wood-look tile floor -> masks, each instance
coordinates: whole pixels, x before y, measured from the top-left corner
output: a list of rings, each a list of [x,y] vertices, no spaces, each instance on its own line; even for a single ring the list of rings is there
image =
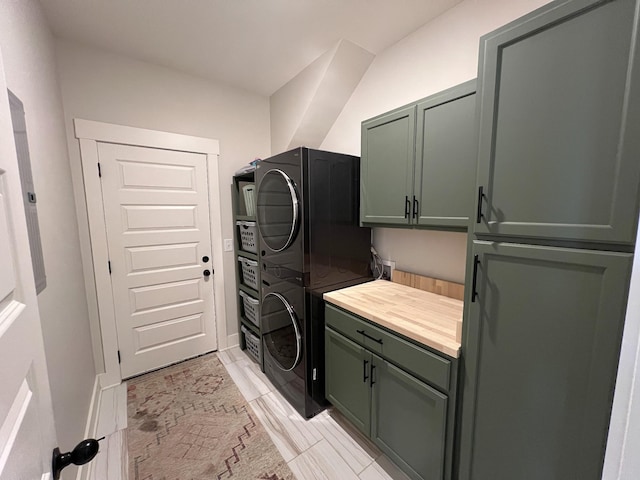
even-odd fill
[[[238,346],[218,353],[219,357],[239,389],[251,406],[298,480],[408,480],[407,476],[402,472],[370,441],[352,426],[337,412],[332,409],[326,410],[309,420],[304,420],[281,395],[255,363]]]

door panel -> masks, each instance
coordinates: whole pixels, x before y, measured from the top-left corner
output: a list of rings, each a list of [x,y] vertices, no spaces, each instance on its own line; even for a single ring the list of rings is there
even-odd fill
[[[121,371],[124,378],[213,350],[216,346],[212,277],[203,277],[203,270],[211,265],[202,261],[202,257],[211,255],[206,156],[197,154],[123,145],[98,143],[98,151],[101,164],[103,197],[119,346],[122,361]]]
[[[156,321],[149,325],[145,325],[138,327],[134,327],[135,336],[134,343],[136,351],[142,352],[148,349],[155,348],[177,340],[183,340],[201,335],[205,328],[203,314],[197,314],[195,315],[173,319],[162,322]]]
[[[482,78],[478,185],[484,187],[484,196],[481,200],[482,217],[480,223],[474,223],[474,232],[516,236],[633,244],[637,219],[637,199],[640,174],[640,140],[636,128],[640,113],[640,96],[635,85],[640,62],[632,48],[635,37],[633,31],[636,5],[634,0],[618,0],[606,2],[569,2],[517,25],[502,29],[482,39]]]
[[[124,233],[134,233],[140,230],[152,230],[156,231],[167,229],[174,231],[179,230],[191,230],[197,228],[196,221],[196,206],[157,206],[153,205],[147,206],[126,206],[122,205],[122,212]]]
[[[415,113],[416,109],[414,105],[368,120],[362,124],[361,196],[361,207],[360,220],[364,223],[409,224],[408,209],[413,193],[414,162],[415,156]]]
[[[439,392],[407,373],[373,354],[373,372],[371,437],[382,450],[403,467],[414,479],[435,480],[442,479],[444,474],[444,456],[448,400],[446,395]]]
[[[0,480],[37,479],[49,476],[52,450],[56,444],[49,384],[33,274],[22,193],[2,61],[0,56],[0,386]]]
[[[461,439],[461,480],[492,480],[496,478],[516,478],[524,480],[600,480],[613,396],[632,258],[631,254],[473,241],[473,254],[478,255],[477,298],[471,305],[465,339],[467,384],[465,389]]]
[[[150,270],[157,270],[163,268],[169,268],[182,267],[198,263],[198,243],[186,243],[188,244],[170,245],[166,245],[150,247],[129,247],[125,249],[126,253],[126,267],[129,274],[141,273]]]
[[[424,225],[467,228],[473,207],[477,162],[477,125],[475,112],[476,106],[476,80],[458,86],[418,104],[417,135],[417,151],[415,188],[416,195],[420,200],[417,224]]]
[[[371,361],[371,354],[358,345],[330,329],[325,328],[325,362],[326,398],[337,408],[356,426],[368,436],[370,432],[370,391],[369,380]]]

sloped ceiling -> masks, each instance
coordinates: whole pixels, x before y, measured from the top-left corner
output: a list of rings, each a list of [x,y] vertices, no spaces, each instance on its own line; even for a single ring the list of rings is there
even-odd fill
[[[270,97],[271,115],[271,139],[273,152],[283,151],[299,146],[306,146],[312,148],[319,148],[333,124],[374,58],[373,54],[346,40],[341,40],[336,47],[320,57]]]
[[[177,69],[187,73],[236,86],[258,94],[270,96],[309,65],[344,39],[375,55],[461,1],[455,0],[40,0],[50,25],[56,36],[149,62]]]

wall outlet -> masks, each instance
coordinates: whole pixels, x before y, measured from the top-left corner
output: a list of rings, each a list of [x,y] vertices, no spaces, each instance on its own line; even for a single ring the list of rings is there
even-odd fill
[[[395,261],[387,260],[382,260],[383,270],[382,277],[381,279],[390,281],[392,278],[392,274],[395,269]]]
[[[224,251],[232,251],[233,249],[233,240],[231,239],[224,239]]]

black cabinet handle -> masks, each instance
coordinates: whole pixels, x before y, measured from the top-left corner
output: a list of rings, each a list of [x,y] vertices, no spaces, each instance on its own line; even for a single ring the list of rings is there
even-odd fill
[[[483,216],[482,211],[482,205],[483,199],[485,196],[483,190],[483,186],[479,186],[478,191],[478,195],[477,214],[476,223],[481,223],[481,220]]]
[[[415,196],[413,196],[413,217],[414,219],[418,217],[418,214],[419,202]]]
[[[383,340],[381,339],[377,339],[369,335],[363,330],[356,330],[357,333],[361,334],[367,338],[376,342],[382,345],[383,344]]]
[[[477,281],[478,265],[480,264],[479,257],[478,255],[474,255],[473,275],[472,282],[472,292],[471,303],[475,303],[476,298],[478,297],[477,288]]]
[[[410,213],[411,203],[408,196],[405,196],[405,209],[404,216],[405,218],[409,218]]]
[[[376,366],[372,364],[371,367],[370,384],[371,388],[376,382],[374,378],[374,374]]]
[[[369,362],[366,360],[364,360],[363,365],[363,381],[365,384],[369,377],[367,375],[367,366]]]

